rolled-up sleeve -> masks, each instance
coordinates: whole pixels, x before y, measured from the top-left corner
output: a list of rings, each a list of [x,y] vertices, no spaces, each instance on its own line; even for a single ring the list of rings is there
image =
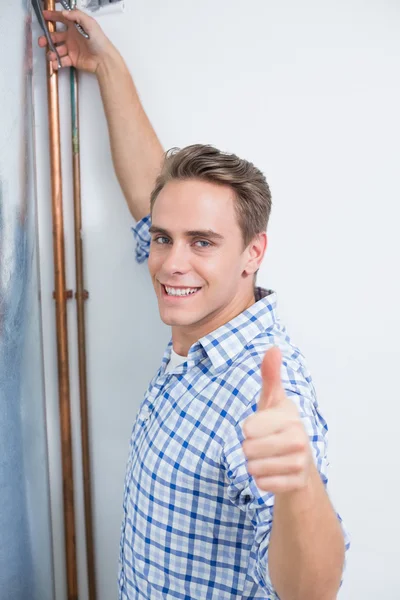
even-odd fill
[[[268,492],[264,492],[257,487],[253,478],[247,471],[247,463],[242,447],[242,443],[245,439],[242,430],[243,421],[254,412],[250,405],[225,440],[223,452],[223,459],[228,481],[227,494],[232,503],[245,512],[254,526],[254,539],[249,559],[248,574],[259,585],[265,590],[268,598],[272,600],[279,600],[279,597],[273,587],[268,570],[268,552],[273,516],[274,495]]]
[[[136,226],[131,228],[136,242],[135,254],[137,263],[143,263],[147,259],[149,255],[151,239],[151,235],[149,231],[151,224],[151,218],[150,214],[149,214],[137,222]]]
[[[235,426],[232,425],[224,444],[223,459],[228,481],[228,497],[237,507],[246,512],[254,527],[254,540],[249,563],[249,574],[266,592],[271,600],[280,600],[271,582],[268,566],[268,552],[273,521],[274,501],[274,494],[259,489],[254,479],[247,471],[247,461],[242,448],[242,443],[245,438],[242,429],[244,421],[256,411],[259,397],[258,392],[246,408]],[[325,486],[328,482],[327,470],[329,463],[327,457],[327,425],[319,411],[313,387],[300,371],[294,372],[286,364],[282,370],[282,381],[286,394],[296,405],[305,428],[308,434],[315,463]],[[346,555],[350,545],[349,537],[339,514],[336,514],[341,524],[345,541]]]

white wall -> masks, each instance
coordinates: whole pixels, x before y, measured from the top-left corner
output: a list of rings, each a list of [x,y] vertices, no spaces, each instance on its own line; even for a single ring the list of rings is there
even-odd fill
[[[211,143],[254,161],[268,175],[274,203],[269,233],[269,250],[258,281],[277,290],[282,314],[293,337],[306,356],[316,383],[320,404],[330,426],[331,494],[351,533],[353,542],[340,600],[400,599],[398,571],[400,526],[397,516],[398,450],[395,442],[400,415],[397,376],[399,369],[399,239],[398,232],[400,183],[398,174],[400,127],[400,6],[395,0],[273,1],[204,0],[196,3],[184,1],[127,0],[125,13],[104,17],[99,20],[128,63],[147,111],[165,147],[200,142]],[[88,291],[88,360],[99,600],[116,598],[116,574],[124,472],[131,426],[147,382],[158,366],[169,332],[160,322],[146,267],[135,264],[130,228],[133,224],[113,172],[106,126],[95,78],[82,76],[81,117],[85,260]],[[57,590],[57,600],[65,599],[64,588],[58,410],[52,286],[52,255],[44,66],[42,53],[36,48],[36,100],[41,262],[51,478]],[[64,160],[64,185],[69,287],[74,288],[68,92],[68,73],[61,73]],[[83,548],[82,496],[78,463],[79,439],[75,439],[81,600],[87,598]],[[70,303],[70,326],[73,420],[79,421],[74,315],[75,307]]]

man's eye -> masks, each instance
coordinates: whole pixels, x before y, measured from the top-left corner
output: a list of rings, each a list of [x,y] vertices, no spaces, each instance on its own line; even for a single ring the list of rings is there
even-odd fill
[[[195,245],[198,245],[198,247],[205,248],[211,246],[211,243],[205,240],[199,240],[195,242]]]
[[[155,237],[154,240],[156,243],[161,245],[166,244],[170,241],[169,240],[167,237],[163,236],[157,236],[159,237]]]

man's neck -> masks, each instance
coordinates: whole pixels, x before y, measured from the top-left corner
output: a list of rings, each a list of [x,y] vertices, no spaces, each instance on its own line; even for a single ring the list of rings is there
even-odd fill
[[[255,301],[254,290],[244,298],[243,297],[234,299],[231,303],[220,311],[207,316],[204,320],[189,326],[172,326],[172,334],[173,348],[176,353],[182,356],[187,356],[190,348],[197,341],[230,321],[254,304]]]

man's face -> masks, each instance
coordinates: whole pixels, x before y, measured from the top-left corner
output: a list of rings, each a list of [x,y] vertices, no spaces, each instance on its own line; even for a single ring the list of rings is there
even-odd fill
[[[245,309],[240,307],[252,291],[254,252],[243,246],[242,232],[239,227],[234,206],[234,194],[230,187],[197,180],[170,181],[162,190],[156,200],[153,208],[151,233],[152,237],[148,266],[158,300],[161,319],[168,325],[186,328],[201,327],[222,319],[221,324],[230,320],[232,311],[239,307],[237,314]],[[246,272],[250,262],[250,272]]]

